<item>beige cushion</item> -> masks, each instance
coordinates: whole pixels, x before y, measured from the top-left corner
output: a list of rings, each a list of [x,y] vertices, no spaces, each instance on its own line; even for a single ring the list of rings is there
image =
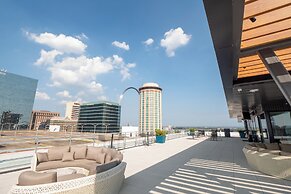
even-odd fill
[[[86,175],[78,173],[76,174],[70,174],[57,177],[57,181],[59,182],[64,181],[75,179],[85,177]]]
[[[77,160],[64,162],[60,161],[50,161],[41,163],[37,165],[36,169],[37,171],[41,171],[53,169],[68,167],[78,167],[87,169],[89,171],[89,175],[97,173],[96,172],[96,166],[99,165],[96,161],[84,159],[81,159]]]
[[[48,151],[48,157],[49,161],[60,160],[62,160],[63,153],[68,152],[69,152],[69,147],[67,146],[63,146],[65,147],[57,147],[49,148]]]
[[[270,150],[280,150],[280,148],[278,144],[279,143],[265,143],[266,148]]]
[[[46,152],[44,153],[37,153],[37,160],[39,163],[43,162],[47,162],[48,160],[48,153]]]
[[[118,152],[116,156],[114,158],[118,160],[118,161],[122,161],[123,159],[123,154],[119,152]]]
[[[74,157],[76,159],[85,159],[86,157],[87,147],[85,146],[72,146],[70,150],[71,152],[75,152]]]
[[[112,168],[113,168],[119,164],[119,162],[115,160],[107,163],[101,164],[103,165],[98,165],[96,168],[96,173],[100,173],[108,170]]]
[[[57,182],[57,173],[58,172],[37,173],[39,172],[30,171],[26,171],[21,173],[18,179],[18,185],[22,186],[35,185],[41,184],[52,183]]]
[[[63,153],[62,162],[70,161],[73,161],[74,159],[74,152],[65,152]]]
[[[109,163],[113,158],[112,157],[108,152],[105,157],[105,163]]]
[[[102,153],[102,148],[89,146],[87,148],[87,152],[86,159],[92,160],[96,161],[97,157],[98,154]]]
[[[291,144],[280,144],[280,147],[282,151],[291,153]]]
[[[96,162],[100,164],[104,164],[105,160],[106,153],[98,153],[97,157],[96,158]]]

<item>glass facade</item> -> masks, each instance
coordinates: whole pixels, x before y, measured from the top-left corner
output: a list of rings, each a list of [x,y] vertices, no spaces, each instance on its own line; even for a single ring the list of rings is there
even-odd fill
[[[0,72],[0,126],[3,129],[15,129],[16,127],[23,128],[27,128],[29,124],[35,96],[37,85],[37,80],[1,71]]]
[[[285,111],[281,112],[270,112],[270,117],[271,123],[275,138],[280,138],[284,136],[291,136],[291,112],[289,111]]]
[[[121,109],[120,105],[115,103],[109,102],[97,102],[95,103],[89,103],[83,104],[80,106],[80,110],[78,122],[78,131],[87,132],[93,132],[95,127],[95,132],[102,133],[115,133],[120,131],[120,109]]]

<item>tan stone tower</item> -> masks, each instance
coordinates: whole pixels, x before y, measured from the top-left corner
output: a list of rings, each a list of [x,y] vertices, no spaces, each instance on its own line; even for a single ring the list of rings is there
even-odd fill
[[[140,95],[140,100],[139,121],[139,127],[140,133],[153,132],[157,129],[161,129],[162,127],[162,90],[157,83],[145,83],[140,89],[139,87]]]

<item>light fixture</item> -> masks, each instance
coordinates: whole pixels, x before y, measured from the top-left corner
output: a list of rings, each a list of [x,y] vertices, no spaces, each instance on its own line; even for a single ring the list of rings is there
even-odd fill
[[[254,93],[259,91],[259,89],[253,89],[249,90],[249,92]]]
[[[253,23],[257,20],[256,19],[255,17],[250,17],[252,18],[249,18],[252,23]]]
[[[238,92],[242,92],[242,89],[240,88],[237,89]]]

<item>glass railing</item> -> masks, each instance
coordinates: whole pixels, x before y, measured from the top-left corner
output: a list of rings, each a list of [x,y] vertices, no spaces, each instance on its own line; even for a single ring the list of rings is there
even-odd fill
[[[38,150],[45,150],[51,147],[58,146],[79,145],[83,145],[101,147],[111,147],[120,150],[126,149],[139,146],[149,146],[155,142],[155,136],[145,135],[140,135],[135,132],[127,133],[113,133],[73,132],[66,131],[56,132],[51,132],[43,130],[35,131],[16,131],[12,130],[10,131],[5,131],[1,132],[0,145],[0,173],[21,169],[30,167],[30,164],[33,153]],[[167,134],[166,140],[170,140],[184,137],[187,135],[183,130],[179,133]]]

